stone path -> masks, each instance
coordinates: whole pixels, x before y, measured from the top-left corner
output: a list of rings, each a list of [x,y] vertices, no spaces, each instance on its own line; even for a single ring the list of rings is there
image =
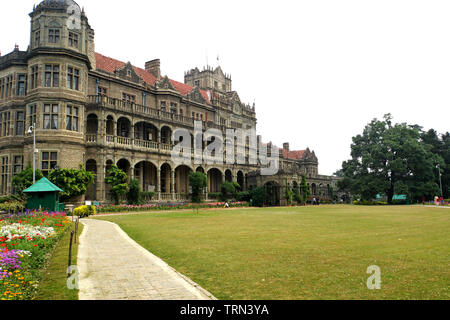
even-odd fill
[[[149,252],[135,242],[117,225],[106,221],[83,219],[84,230],[80,238],[78,253],[79,287],[79,300],[206,300],[215,299],[211,294],[184,276],[177,272],[160,259]]]

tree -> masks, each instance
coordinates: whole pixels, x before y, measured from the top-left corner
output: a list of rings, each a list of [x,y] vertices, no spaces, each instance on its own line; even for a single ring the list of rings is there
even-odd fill
[[[85,170],[83,166],[80,166],[80,169],[65,169],[53,170],[49,172],[48,178],[50,181],[63,190],[63,191],[60,195],[62,200],[66,201],[74,197],[77,197],[85,194],[89,185],[93,183],[94,179],[94,174]]]
[[[396,187],[409,194],[412,199],[420,199],[425,193],[434,192],[436,186],[433,171],[437,163],[443,164],[443,160],[439,155],[432,153],[430,145],[422,141],[420,127],[407,125],[406,123],[392,125],[392,116],[388,113],[382,121],[375,119],[365,127],[362,135],[354,136],[351,148],[351,159],[343,163],[342,170],[345,178],[337,183],[341,190],[348,190],[355,195],[359,195],[364,200],[373,200],[377,194],[387,194],[388,203],[392,205],[392,199],[396,191]]]
[[[202,201],[201,195],[203,191],[203,190],[207,185],[207,175],[201,172],[191,172],[189,176],[189,180],[192,191],[192,202],[197,203],[201,203]]]
[[[29,166],[27,166],[27,168],[13,177],[12,183],[13,189],[17,194],[21,196],[23,195],[23,191],[32,186],[33,182],[33,169]],[[35,172],[36,180],[36,182],[43,178],[43,175],[41,171],[37,169]]]
[[[127,198],[128,204],[133,205],[139,205],[141,202],[141,193],[140,184],[138,180],[134,179],[130,182],[128,193],[127,191]]]
[[[252,203],[253,206],[258,207],[263,207],[265,202],[265,190],[263,187],[260,187],[253,189],[250,191]]]
[[[221,190],[221,196],[223,201],[227,201],[232,198],[235,198],[237,193],[237,190],[239,190],[240,186],[238,183],[234,182],[228,182],[226,181],[222,183]]]
[[[294,194],[290,188],[290,187],[288,183],[287,179],[286,178],[285,195],[288,205],[291,205],[292,203],[293,198]]]
[[[127,182],[127,174],[123,171],[119,169],[116,165],[113,165],[109,171],[108,170],[108,175],[105,180],[105,182],[111,186],[111,193],[115,202],[116,205],[118,205],[120,201],[120,196],[125,195],[127,191],[128,187]]]
[[[302,204],[305,205],[307,200],[308,199],[310,195],[310,191],[308,185],[307,186],[307,181],[305,175],[304,177],[303,175],[302,180],[300,187],[302,195]]]

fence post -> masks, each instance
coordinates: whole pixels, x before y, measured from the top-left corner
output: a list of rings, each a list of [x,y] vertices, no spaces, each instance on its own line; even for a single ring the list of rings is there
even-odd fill
[[[75,224],[75,239],[74,243],[77,244],[77,237],[78,229],[79,221],[79,217],[78,217]]]
[[[71,231],[70,241],[69,245],[69,249],[68,266],[68,270],[70,271],[72,255],[72,242],[74,234],[74,231]],[[71,275],[70,272],[68,272],[68,279]]]

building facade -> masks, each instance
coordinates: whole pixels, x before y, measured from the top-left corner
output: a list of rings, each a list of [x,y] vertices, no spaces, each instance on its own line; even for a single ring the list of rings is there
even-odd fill
[[[184,84],[161,74],[160,59],[148,61],[143,69],[95,52],[95,34],[84,13],[73,0],[44,0],[31,11],[30,45],[26,51],[20,51],[17,45],[14,51],[0,58],[0,194],[12,193],[12,178],[27,166],[32,166],[33,152],[36,151],[36,167],[46,175],[55,168],[79,168],[81,164],[96,175],[95,183],[90,187],[85,199],[107,202],[111,199],[105,177],[110,167],[116,165],[127,173],[130,179],[139,179],[143,191],[154,192],[158,201],[185,200],[189,195],[189,172],[202,171],[208,176],[208,193],[220,192],[221,183],[226,180],[238,182],[243,190],[272,182],[269,177],[258,177],[259,166],[250,164],[182,165],[176,166],[170,157],[174,144],[172,133],[180,127],[194,133],[194,121],[201,121],[203,131],[212,128],[225,132],[226,128],[245,129],[256,129],[257,120],[254,106],[241,102],[237,92],[233,91],[231,77],[218,68],[193,69],[185,73]],[[301,178],[304,173],[324,188],[334,183],[332,177],[318,176],[318,160],[311,151],[291,152],[286,144],[281,152],[280,174],[274,179],[279,182],[289,175]],[[37,141],[33,151],[33,135],[28,133],[30,126],[35,129]],[[79,21],[72,20],[75,13],[79,14]],[[247,158],[250,150],[248,143],[245,148]]]

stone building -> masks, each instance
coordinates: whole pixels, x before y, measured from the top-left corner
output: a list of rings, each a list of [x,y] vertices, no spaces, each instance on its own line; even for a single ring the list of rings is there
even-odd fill
[[[33,135],[28,133],[29,127],[35,127],[37,140],[36,151],[36,166],[46,175],[54,168],[78,168],[81,164],[96,175],[95,183],[89,188],[86,199],[110,202],[109,188],[105,183],[105,176],[112,165],[116,165],[127,173],[130,179],[138,179],[144,191],[155,192],[157,201],[185,200],[189,193],[189,172],[202,171],[208,176],[208,193],[219,192],[222,181],[236,181],[245,189],[268,182],[269,177],[257,178],[258,166],[246,164],[190,165],[175,166],[170,156],[173,148],[172,133],[182,127],[193,133],[195,120],[201,121],[203,130],[214,128],[224,132],[227,128],[256,129],[255,106],[242,103],[237,92],[233,91],[231,77],[218,68],[193,69],[185,73],[184,84],[162,75],[160,59],[150,60],[143,69],[95,52],[95,34],[83,10],[73,0],[44,0],[30,12],[31,21],[30,44],[25,52],[16,47],[11,53],[0,57],[0,195],[12,192],[11,182],[14,176],[28,165],[32,166],[33,152]],[[331,177],[318,176],[317,159],[311,151],[293,152],[284,147],[280,176],[275,179],[281,185],[284,177],[294,172],[297,178],[302,174],[315,179],[318,193],[334,182]],[[246,151],[248,157],[249,148],[247,144]]]

